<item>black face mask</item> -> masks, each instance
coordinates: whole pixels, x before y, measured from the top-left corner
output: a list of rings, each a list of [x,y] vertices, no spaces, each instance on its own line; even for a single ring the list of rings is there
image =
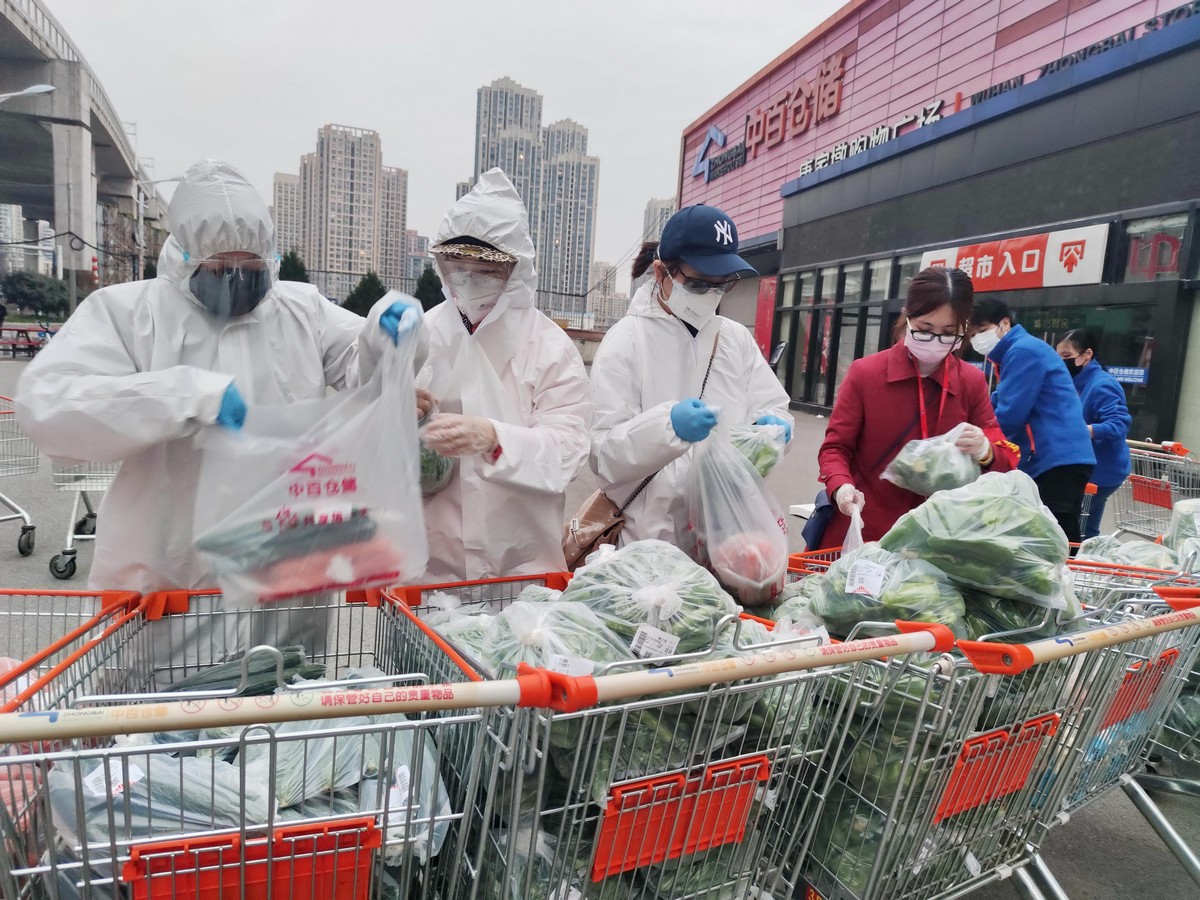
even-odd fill
[[[231,319],[247,314],[259,305],[271,288],[271,274],[264,270],[237,269],[221,271],[200,268],[190,277],[189,286],[192,294],[209,312],[219,319]]]
[[[1063,361],[1069,374],[1073,379],[1077,377],[1082,370],[1084,367],[1075,365],[1075,361],[1072,359],[1064,359]]]

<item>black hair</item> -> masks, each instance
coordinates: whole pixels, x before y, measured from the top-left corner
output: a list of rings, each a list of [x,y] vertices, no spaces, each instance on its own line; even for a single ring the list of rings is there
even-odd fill
[[[1015,321],[1012,312],[1006,301],[993,297],[986,297],[976,302],[970,316],[970,325],[974,327],[997,324],[1002,320],[1007,318],[1011,322]]]
[[[966,329],[973,304],[974,290],[972,281],[966,273],[956,268],[931,267],[923,270],[913,277],[907,290],[903,315],[897,322],[894,338],[898,341],[903,338],[909,319],[925,316],[949,304],[954,315],[956,327],[960,332]]]
[[[1090,331],[1083,328],[1079,328],[1070,330],[1059,342],[1069,344],[1081,354],[1091,350],[1095,356],[1096,349],[1096,340],[1094,334]]]

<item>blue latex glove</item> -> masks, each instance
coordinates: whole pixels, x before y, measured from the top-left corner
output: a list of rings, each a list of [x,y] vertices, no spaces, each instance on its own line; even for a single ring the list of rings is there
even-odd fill
[[[774,415],[765,415],[757,419],[755,425],[773,425],[782,426],[784,430],[785,443],[789,443],[792,438],[793,430],[792,425],[782,418]]]
[[[398,345],[401,337],[415,331],[421,324],[423,317],[423,311],[420,305],[412,300],[396,300],[381,316],[379,322],[380,327],[391,339],[394,345]]]
[[[705,439],[717,422],[716,414],[701,400],[693,398],[679,402],[671,409],[670,418],[674,431],[681,440],[694,443]]]
[[[235,384],[230,383],[223,396],[216,420],[216,424],[224,426],[232,430],[239,430],[243,425],[247,412],[246,404]]]

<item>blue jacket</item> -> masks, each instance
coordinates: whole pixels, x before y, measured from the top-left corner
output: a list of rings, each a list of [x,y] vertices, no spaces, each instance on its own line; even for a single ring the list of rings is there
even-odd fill
[[[999,381],[992,399],[998,423],[1008,439],[1017,445],[1021,454],[1020,470],[1035,478],[1052,468],[1068,465],[1094,465],[1096,461],[1079,397],[1060,357],[1047,343],[1031,335],[1020,325],[1014,325],[987,357],[999,373]]]
[[[1093,359],[1074,377],[1074,385],[1081,398],[1085,423],[1092,425],[1092,442],[1097,461],[1091,477],[1092,482],[1103,488],[1116,486],[1124,482],[1131,470],[1130,454],[1126,439],[1133,420],[1127,406],[1125,391],[1118,381]]]

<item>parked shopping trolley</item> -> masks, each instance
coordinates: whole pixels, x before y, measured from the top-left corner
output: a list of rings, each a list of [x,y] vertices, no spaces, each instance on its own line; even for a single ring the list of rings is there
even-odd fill
[[[824,723],[846,718],[851,711],[843,685],[853,670],[832,647],[823,648],[836,663],[814,670],[671,691],[685,660],[656,660],[670,667],[649,670],[661,690],[621,702],[558,713],[537,709],[498,709],[489,717],[487,744],[474,750],[486,759],[465,869],[462,897],[513,900],[539,895],[564,898],[785,897],[775,892],[813,823],[821,761],[828,751],[825,733],[816,727],[815,708],[825,709]],[[468,612],[500,611],[530,586],[565,587],[570,575],[551,575],[400,589],[390,592],[412,608],[399,622],[404,665],[446,680],[503,677],[512,673],[491,672],[467,650],[423,621],[443,606],[430,604],[435,594],[452,596]],[[725,651],[799,656],[818,653],[814,640],[802,637],[752,646],[742,632],[748,619],[731,616],[718,625],[712,642]],[[643,679],[644,660],[631,670],[618,664],[596,671]],[[875,658],[888,654],[888,641],[868,642]],[[704,659],[723,654],[710,648],[689,657]],[[723,661],[736,675],[741,662]]]
[[[38,472],[40,458],[37,448],[21,429],[15,414],[14,402],[11,398],[0,396],[0,477],[25,475]],[[0,517],[0,523],[19,520],[22,524],[17,546],[20,556],[32,555],[35,544],[35,526],[29,514],[10,497],[0,491],[0,507],[9,511]]]
[[[71,716],[84,720],[87,740],[22,740],[11,726],[0,730],[7,741],[21,740],[0,748],[0,812],[0,895],[5,897],[158,898],[201,897],[362,898],[432,898],[453,894],[455,885],[438,883],[438,859],[462,857],[463,815],[479,778],[476,756],[455,770],[444,748],[480,745],[482,716],[477,709],[461,709],[439,716],[371,714],[364,704],[432,694],[423,675],[396,676],[397,605],[389,601],[348,603],[333,596],[246,607],[232,604],[219,594],[178,592],[141,598],[136,611],[76,648],[70,667],[37,663],[8,709],[22,714],[17,723],[43,717],[51,733],[67,736]],[[299,630],[311,643],[302,673],[313,681],[280,687],[278,677],[299,652],[251,645]],[[160,692],[185,678],[211,677],[212,665],[233,658],[233,683],[205,690]],[[0,631],[0,652],[8,652],[7,641],[22,629]],[[353,715],[326,723],[322,716],[332,710]]]
[[[1200,497],[1200,461],[1186,448],[1175,442],[1156,444],[1129,440],[1132,473],[1112,497],[1116,532],[1135,534],[1154,540],[1167,531],[1174,504],[1180,500]]]
[[[117,472],[120,464],[79,463],[69,464],[54,463],[53,472],[54,487],[59,491],[71,491],[75,493],[63,552],[51,558],[49,566],[52,575],[61,580],[73,578],[77,570],[77,554],[75,542],[95,539],[97,515],[90,495],[107,491]],[[80,517],[80,504],[86,509],[84,515]]]

